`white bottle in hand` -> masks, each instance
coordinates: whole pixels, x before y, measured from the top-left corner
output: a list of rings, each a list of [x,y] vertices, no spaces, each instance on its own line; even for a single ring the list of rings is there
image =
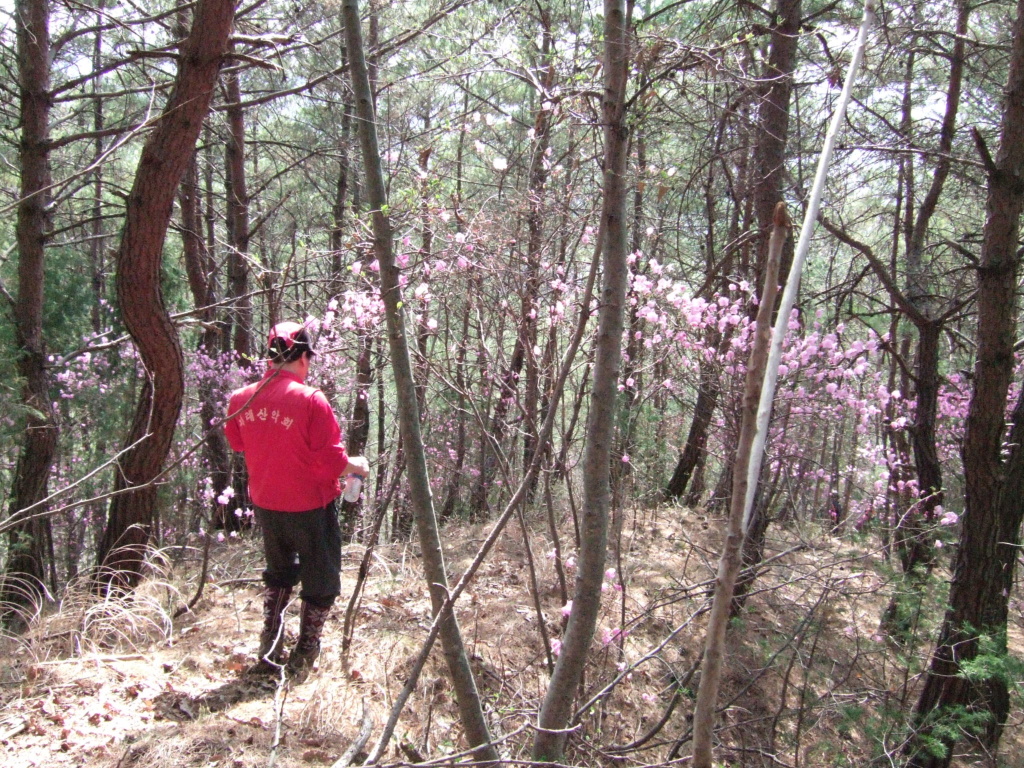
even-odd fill
[[[359,500],[361,492],[362,478],[358,475],[352,474],[347,477],[345,491],[343,496],[344,500],[351,503],[355,503]]]

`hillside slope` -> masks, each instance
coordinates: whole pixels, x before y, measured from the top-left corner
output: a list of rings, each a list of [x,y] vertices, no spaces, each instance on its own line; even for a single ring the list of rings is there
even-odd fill
[[[201,552],[167,550],[162,571],[135,594],[119,600],[99,600],[83,588],[69,590],[60,605],[35,618],[27,635],[2,638],[0,738],[8,766],[138,766],[298,766],[334,763],[350,744],[361,726],[364,701],[372,726],[368,748],[374,744],[430,623],[429,606],[414,545],[378,547],[360,606],[349,661],[340,659],[342,618],[363,548],[346,548],[343,593],[328,625],[319,668],[299,686],[245,674],[253,661],[261,619],[259,586],[260,554],[254,536],[215,542],[203,595],[192,611],[173,622],[168,615],[194,593]],[[902,649],[879,635],[879,620],[892,588],[882,551],[869,535],[850,545],[814,524],[781,532],[741,616],[734,620],[724,685],[721,758],[736,766],[857,766],[900,745],[899,708],[914,700],[914,685],[941,603],[941,582],[934,582],[914,620],[923,640],[915,649]],[[618,678],[607,696],[587,708],[569,754],[574,765],[657,765],[688,753],[677,741],[687,733],[696,679],[687,676],[701,652],[703,617],[715,563],[719,525],[698,512],[663,509],[630,512],[622,545],[621,574],[609,573],[604,608],[586,682],[587,699]],[[460,604],[459,616],[496,737],[505,737],[502,754],[525,760],[531,735],[529,727],[547,684],[547,669],[520,529],[510,527]],[[439,654],[436,649],[400,721],[385,760],[406,763],[439,758],[465,748]],[[562,604],[549,546],[537,527],[531,538],[547,632],[556,642],[562,628]],[[487,531],[482,526],[451,526],[445,530],[450,568],[457,573],[468,564]],[[966,758],[959,765],[1024,765],[1019,706],[1004,738],[1002,763]],[[1011,641],[1018,653],[1024,648],[1019,606]],[[289,641],[297,631],[297,604],[289,614]],[[649,733],[671,708],[664,727]]]

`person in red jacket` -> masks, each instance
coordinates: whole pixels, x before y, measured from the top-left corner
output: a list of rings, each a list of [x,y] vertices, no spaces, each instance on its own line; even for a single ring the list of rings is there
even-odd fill
[[[368,476],[370,466],[364,457],[348,456],[341,442],[341,432],[332,409],[322,391],[304,384],[314,352],[308,329],[297,322],[283,322],[273,326],[268,339],[269,369],[260,381],[235,391],[230,398],[225,433],[233,450],[243,452],[249,476],[249,493],[263,534],[265,558],[264,626],[260,638],[258,671],[276,670],[283,659],[283,613],[294,587],[301,581],[300,636],[288,659],[288,669],[295,674],[308,670],[319,656],[322,628],[340,589],[341,539],[335,499],[342,494],[342,475]]]

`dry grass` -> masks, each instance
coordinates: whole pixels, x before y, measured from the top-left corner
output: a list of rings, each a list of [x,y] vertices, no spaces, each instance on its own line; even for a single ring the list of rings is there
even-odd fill
[[[172,623],[168,616],[195,591],[196,562],[170,566],[172,552],[155,559],[154,575],[139,591],[101,600],[81,584],[68,591],[56,608],[32,617],[30,631],[20,638],[1,637],[0,694],[6,715],[25,721],[20,732],[2,737],[9,766],[78,766],[160,768],[171,766],[303,766],[332,763],[358,731],[362,700],[368,703],[377,736],[430,622],[430,609],[414,545],[382,546],[373,562],[349,664],[343,669],[339,655],[341,601],[327,630],[319,668],[308,681],[287,691],[281,709],[279,747],[274,750],[278,721],[274,686],[251,685],[240,673],[251,661],[261,620],[257,578],[262,560],[255,541],[244,538],[216,546],[210,580],[195,611]],[[864,765],[871,755],[898,742],[896,730],[886,736],[882,709],[913,701],[915,679],[896,661],[898,649],[873,637],[888,596],[883,558],[868,538],[856,545],[826,535],[814,525],[782,531],[767,555],[804,547],[772,561],[733,628],[722,700],[731,703],[723,718],[721,759],[738,766],[803,766]],[[586,713],[567,759],[580,766],[658,764],[687,727],[693,700],[685,693],[667,726],[640,752],[613,758],[608,748],[635,741],[660,718],[680,678],[700,654],[704,619],[692,616],[707,598],[704,583],[713,577],[720,523],[693,511],[665,509],[631,512],[622,546],[625,591],[608,590],[585,686],[592,694],[626,671],[628,676]],[[511,527],[459,605],[458,616],[496,736],[512,733],[534,718],[548,679],[520,534]],[[406,760],[401,745],[433,758],[465,748],[442,657],[435,650],[404,713],[386,760]],[[539,521],[532,535],[547,629],[557,638],[562,624],[556,578]],[[456,525],[444,531],[450,570],[461,572],[487,533],[481,526]],[[530,744],[528,731],[502,745],[507,757],[525,759]],[[624,599],[627,635],[622,643],[601,644],[601,633],[618,628]],[[353,545],[346,552],[343,576],[350,585],[362,551]],[[288,630],[291,643],[297,623],[294,604]],[[1018,626],[1011,636],[1017,649],[1023,646]],[[1019,746],[1019,735],[1007,732],[1007,744]]]

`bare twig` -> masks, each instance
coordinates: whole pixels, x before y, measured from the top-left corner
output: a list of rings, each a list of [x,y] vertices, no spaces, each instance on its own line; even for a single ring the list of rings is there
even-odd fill
[[[210,550],[213,537],[207,532],[205,539],[201,572],[196,593],[193,597],[187,604],[176,609],[172,616],[174,620],[188,612],[198,603],[202,596],[207,578]]]
[[[368,741],[371,732],[372,724],[372,719],[367,704],[365,696],[362,700],[362,717],[360,729],[354,741],[332,766],[332,768],[347,768],[352,762]]]
[[[289,688],[286,670],[282,664],[279,671],[279,676],[275,693],[275,729],[274,738],[271,747],[268,768],[273,768],[275,764],[281,740],[282,727],[283,721],[283,711]]]
[[[355,613],[369,570],[369,564],[375,549],[383,519],[401,480],[403,467],[399,464],[396,468],[392,482],[385,498],[379,501],[377,513],[372,526],[363,555],[349,602],[345,612],[343,624],[341,653],[342,667],[346,668],[348,664],[348,655],[355,629]]]

